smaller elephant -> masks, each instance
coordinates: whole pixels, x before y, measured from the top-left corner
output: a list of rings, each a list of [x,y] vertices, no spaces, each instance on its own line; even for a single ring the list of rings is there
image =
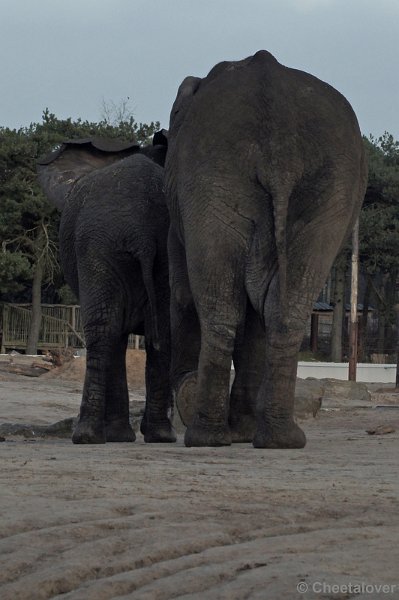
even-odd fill
[[[67,141],[57,150],[39,161],[38,176],[44,191],[61,212],[60,236],[60,251],[61,265],[67,282],[79,298],[87,349],[87,365],[79,419],[72,437],[74,443],[132,442],[136,439],[129,421],[129,402],[125,358],[129,333],[145,335],[146,351],[146,409],[140,426],[146,442],[175,442],[176,437],[168,416],[173,401],[169,381],[170,355],[169,294],[167,243],[169,220],[163,189],[163,167],[166,151],[166,139],[160,131],[154,136],[153,145],[142,148],[134,144],[126,144],[113,140],[88,139]]]

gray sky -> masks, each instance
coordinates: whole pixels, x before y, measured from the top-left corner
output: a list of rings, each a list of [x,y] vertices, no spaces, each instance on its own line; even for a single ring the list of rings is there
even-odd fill
[[[128,97],[135,119],[140,122],[160,121],[163,127],[168,127],[169,113],[180,83],[186,75],[204,76],[218,61],[243,59],[260,49],[267,49],[283,64],[307,71],[331,84],[347,97],[357,114],[362,132],[379,136],[387,130],[399,140],[399,0],[0,0],[0,125],[16,128],[40,121],[45,106],[59,118],[71,117],[98,121],[102,115],[102,102],[119,104]]]

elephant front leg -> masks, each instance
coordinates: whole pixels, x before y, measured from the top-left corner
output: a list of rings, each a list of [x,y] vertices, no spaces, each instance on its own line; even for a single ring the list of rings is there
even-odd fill
[[[171,380],[175,401],[176,407],[183,423],[187,426],[191,424],[194,415],[197,409],[196,396],[195,390],[196,390],[198,374],[198,365],[200,349],[200,331],[198,317],[192,300],[187,304],[182,305],[175,299],[171,304],[172,348]]]
[[[168,248],[171,296],[170,301],[170,315],[172,347],[171,352],[171,382],[176,406],[182,421],[186,426],[190,425],[197,409],[196,398],[197,375],[201,337],[199,321],[190,287],[187,270],[185,250],[172,225],[168,237]]]
[[[170,282],[170,317],[172,346],[171,351],[171,380],[173,388],[179,396],[182,382],[188,379],[195,380],[199,360],[201,337],[199,321],[191,291],[187,269],[185,250],[172,226],[170,227],[168,239],[168,247]]]

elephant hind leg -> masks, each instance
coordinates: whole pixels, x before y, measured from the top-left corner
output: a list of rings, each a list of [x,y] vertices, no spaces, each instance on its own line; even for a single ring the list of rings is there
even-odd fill
[[[287,295],[288,317],[288,322],[283,323],[280,314],[279,289],[278,275],[271,284],[265,304],[265,358],[263,368],[263,376],[256,402],[256,415],[257,427],[253,442],[255,448],[301,448],[305,446],[306,440],[305,434],[294,421],[294,406],[297,363],[298,353],[305,329],[307,318],[307,309],[309,302],[304,301],[304,296],[299,295],[293,290]]]
[[[236,280],[235,265],[228,262],[219,261],[225,266],[225,272],[221,275],[216,273],[214,281],[209,276],[207,281],[208,287],[200,293],[194,293],[201,326],[201,343],[195,399],[197,409],[192,424],[186,429],[185,440],[186,446],[214,446],[231,445],[232,438],[228,420],[229,415],[231,366],[237,330],[245,318],[245,294],[243,282]],[[212,292],[218,288],[218,294],[216,299]],[[222,276],[224,285],[220,286],[219,281]]]
[[[102,422],[95,423],[91,420],[80,417],[75,427],[72,436],[72,442],[75,444],[104,444],[106,441],[105,431]]]
[[[81,302],[87,351],[85,380],[79,418],[72,437],[73,443],[104,443],[108,441],[134,441],[134,433],[129,424],[129,400],[127,387],[125,358],[126,354],[127,336],[124,332],[123,313],[111,293],[115,291],[112,278],[106,273],[101,281],[95,281],[95,286],[81,292]]]
[[[294,339],[294,335],[269,334],[266,346],[267,357],[265,367],[265,373],[258,394],[256,410],[256,430],[253,440],[254,448],[303,448],[306,443],[306,437],[304,433],[294,420],[294,405],[297,362],[297,353],[302,339],[302,335]]]
[[[128,334],[123,334],[109,358],[109,364],[107,374],[106,392],[105,413],[105,433],[107,442],[134,442],[136,438],[135,434],[129,420],[129,400],[126,371],[126,354]]]
[[[230,395],[230,402],[229,421],[233,442],[252,442],[256,429],[255,411],[256,399],[262,380],[265,360],[265,333],[260,319],[248,299],[245,322],[238,332],[233,357],[235,375]]]
[[[170,420],[167,418],[162,421],[150,422],[147,418],[145,413],[140,426],[140,430],[146,443],[174,443],[177,439],[176,434]]]
[[[106,442],[116,442],[120,443],[127,442],[133,442],[137,439],[135,433],[129,422],[124,419],[119,419],[117,418],[112,421],[106,422],[105,427]]]
[[[257,426],[252,445],[256,448],[273,448],[277,449],[288,448],[303,448],[306,444],[306,438],[305,434],[295,421],[293,415],[294,405],[294,388],[290,384],[291,378],[295,381],[296,367],[296,355],[290,358],[284,350],[284,359],[289,365],[281,367],[281,358],[276,357],[271,367],[274,371],[273,381],[266,375],[259,392],[258,405],[256,412]],[[266,397],[266,407],[263,403]]]
[[[98,342],[94,343],[89,341],[86,334],[87,351],[86,362],[86,369],[83,393],[78,421],[72,435],[72,442],[75,444],[97,444],[106,442],[105,427],[105,399],[106,377],[106,361],[103,355],[101,346]]]
[[[78,443],[135,442],[135,434],[129,422],[129,401],[126,374],[126,357],[127,335],[119,336],[112,336],[110,332],[104,331],[104,335],[99,336],[92,340],[90,334],[86,336],[87,342],[87,360],[85,380],[83,395],[78,423],[73,433],[72,442]]]

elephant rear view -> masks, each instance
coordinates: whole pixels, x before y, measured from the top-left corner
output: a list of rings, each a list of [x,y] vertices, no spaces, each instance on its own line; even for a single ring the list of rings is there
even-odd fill
[[[129,423],[129,403],[125,358],[129,333],[145,334],[147,358],[146,367],[146,408],[140,429],[148,442],[176,441],[168,416],[168,410],[172,404],[169,379],[170,347],[168,262],[166,245],[169,220],[163,190],[163,166],[166,148],[159,145],[141,148],[135,144],[125,144],[111,140],[86,139],[66,141],[57,151],[42,159],[38,167],[39,181],[47,194],[61,210],[60,251],[61,263],[66,280],[79,298],[87,350],[87,366],[79,420],[72,437],[74,443],[103,443],[107,441],[134,441],[135,435]]]
[[[283,66],[268,52],[261,51],[243,61],[219,63],[204,79],[189,77],[182,82],[171,113],[166,166],[166,187],[171,219],[169,242],[173,355],[172,370],[177,397],[195,389],[194,397],[185,399],[196,406],[195,417],[185,433],[186,445],[222,445],[251,439],[256,447],[303,447],[306,436],[293,420],[294,394],[298,352],[312,306],[327,277],[333,261],[359,214],[367,182],[367,171],[361,135],[353,110],[341,94],[325,83],[306,73]],[[232,390],[229,394],[230,366],[233,358],[236,375]],[[191,351],[182,351],[189,335]]]

